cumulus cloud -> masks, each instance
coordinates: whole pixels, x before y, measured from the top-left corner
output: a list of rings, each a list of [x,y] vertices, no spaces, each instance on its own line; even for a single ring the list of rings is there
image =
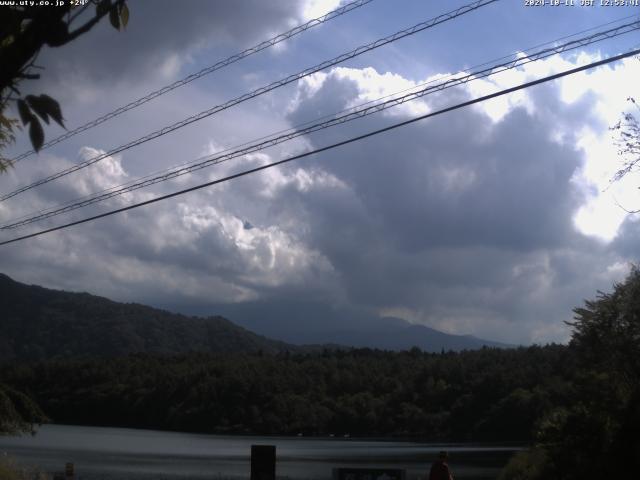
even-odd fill
[[[26,281],[41,282],[42,270],[55,270],[45,276],[51,286],[76,289],[81,285],[104,294],[135,301],[148,290],[156,301],[160,292],[181,297],[221,302],[234,302],[260,298],[266,291],[328,281],[333,274],[332,267],[321,252],[311,249],[298,239],[294,232],[267,222],[259,214],[243,215],[234,204],[235,192],[227,190],[221,195],[215,191],[200,193],[173,203],[165,203],[138,210],[87,225],[81,229],[70,229],[54,237],[40,237],[27,250],[18,245],[8,248],[15,254],[6,258],[4,265],[6,271],[19,271],[18,276]],[[80,172],[75,182],[58,185],[56,195],[62,188],[69,197],[84,195],[87,189],[95,190],[117,181],[129,179],[118,158],[108,157],[91,171]],[[298,171],[288,175],[281,174],[279,188],[292,188],[299,191],[307,191],[312,188],[333,188],[333,183],[327,180],[327,175]],[[148,193],[138,191],[110,201],[110,208],[137,202],[150,198]],[[42,204],[53,194],[42,189],[37,191]],[[75,218],[82,218],[87,212],[75,213]],[[265,189],[269,177],[261,180]],[[21,209],[11,213],[18,216]]]
[[[321,202],[306,202],[310,227],[309,242],[327,255],[341,275],[352,302],[452,332],[471,332],[504,340],[537,341],[566,338],[567,332],[561,320],[571,320],[571,307],[579,305],[585,292],[607,287],[618,276],[619,254],[576,231],[571,218],[585,201],[584,192],[574,181],[586,162],[585,152],[576,145],[574,132],[585,123],[597,123],[594,97],[585,96],[563,103],[557,87],[552,85],[529,91],[502,108],[502,113],[496,117],[494,104],[459,112],[345,148],[318,163],[348,185],[360,208],[353,217],[327,215]],[[358,76],[336,71],[322,77],[322,84],[301,87],[310,100],[290,115],[294,124],[313,111],[324,114],[322,106],[339,111],[336,99],[364,97],[371,81],[358,82]],[[450,103],[478,93],[476,85],[465,93],[457,92],[432,100],[433,106]],[[331,132],[316,141],[319,146],[342,138],[345,132]],[[384,117],[367,122],[371,129],[389,123]],[[332,233],[346,231],[350,234],[335,242]],[[597,264],[602,275],[587,274]],[[559,103],[563,108],[547,107]]]
[[[307,329],[349,322],[361,326],[370,315],[394,316],[447,331],[516,343],[565,341],[572,308],[624,276],[629,261],[638,257],[638,222],[632,219],[616,219],[606,239],[585,212],[599,196],[601,184],[595,179],[608,155],[603,131],[615,115],[607,88],[597,88],[620,74],[607,66],[584,78],[563,81],[448,114],[291,164],[181,197],[5,248],[0,269],[18,280],[185,310],[197,304],[200,313],[218,313],[213,306],[256,307],[265,319],[293,316]],[[361,68],[339,67],[304,79],[294,87],[224,113],[146,147],[112,157],[66,180],[49,184],[0,207],[3,220],[131,180],[137,176],[216,151],[442,77],[443,73],[419,80],[365,66]],[[174,16],[177,2],[132,6],[132,18],[158,18],[139,30],[117,33],[104,26],[87,38],[100,44],[109,35],[112,48],[103,58],[72,48],[59,68],[47,65],[55,75],[132,85],[132,91],[115,90],[108,99],[90,84],[68,96],[70,113],[93,111],[95,102],[109,104],[149,88],[136,82],[162,83],[184,71],[184,63],[204,52],[217,52],[215,43],[245,46],[312,14],[319,3],[329,10],[335,2],[246,2],[231,7],[216,3],[189,2],[188,11]],[[136,202],[321,146],[587,61],[594,56],[554,58],[488,80],[475,82],[262,152],[229,162],[64,217],[69,220]],[[2,179],[4,188],[13,188],[95,155],[121,140],[217,103],[250,85],[264,83],[261,71],[248,69],[243,76],[221,76],[216,88],[195,88],[133,115],[105,133],[90,134],[66,149],[42,154],[38,162],[25,163]],[[139,48],[119,60],[117,50],[140,35]],[[127,72],[126,78],[116,75],[116,62]],[[175,38],[164,38],[163,28],[177,33]]]

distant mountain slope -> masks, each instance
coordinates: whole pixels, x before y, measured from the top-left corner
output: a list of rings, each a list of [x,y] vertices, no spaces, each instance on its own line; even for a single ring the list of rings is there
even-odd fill
[[[219,316],[206,318],[189,317],[137,304],[123,304],[85,293],[73,293],[26,285],[15,281],[0,273],[0,361],[15,360],[33,360],[77,356],[114,356],[137,352],[150,352],[171,354],[189,352],[255,352],[275,353],[286,350],[296,350],[295,346],[268,339],[244,329]]]
[[[416,346],[425,351],[436,352],[452,350],[456,351],[478,349],[484,346],[503,348],[510,348],[515,346],[466,335],[457,335],[449,334],[421,325],[414,325],[404,320],[390,317],[379,317],[354,309],[335,308],[319,303],[288,301],[277,304],[264,302],[251,302],[229,305],[216,305],[212,310],[229,318],[233,318],[236,323],[254,332],[294,344],[331,344],[394,350],[405,350]]]
[[[425,326],[412,325],[402,319],[374,317],[357,311],[338,311],[322,304],[288,303],[281,310],[258,302],[235,305],[219,305],[213,310],[234,319],[241,327],[221,316],[204,318],[187,316],[138,304],[124,304],[86,293],[76,293],[53,290],[17,282],[0,273],[0,361],[14,360],[33,360],[87,356],[116,356],[139,352],[173,354],[191,352],[253,352],[276,353],[282,351],[317,351],[323,343],[333,348],[364,347],[393,350],[405,350],[416,346],[425,351],[458,350],[512,346],[465,335],[450,335]]]
[[[455,351],[479,349],[485,346],[489,347],[508,348],[514,346],[486,340],[469,335],[457,335],[447,334],[422,325],[413,325],[403,320],[397,319],[383,319],[390,320],[388,327],[381,327],[367,331],[342,331],[328,332],[320,341],[325,342],[330,342],[350,345],[356,347],[368,347],[389,350],[405,350],[417,347],[424,351],[432,352],[447,351],[451,350]]]

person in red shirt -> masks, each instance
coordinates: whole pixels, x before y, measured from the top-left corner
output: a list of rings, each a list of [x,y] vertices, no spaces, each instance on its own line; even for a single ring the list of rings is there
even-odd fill
[[[433,463],[431,467],[429,476],[429,480],[454,480],[447,463],[448,457],[448,453],[445,451],[441,451],[437,460]]]

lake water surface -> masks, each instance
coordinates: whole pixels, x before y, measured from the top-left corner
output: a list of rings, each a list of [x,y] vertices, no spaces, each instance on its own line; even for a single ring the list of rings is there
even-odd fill
[[[408,480],[425,479],[430,465],[440,449],[449,450],[451,467],[457,479],[494,479],[517,448],[512,446],[485,446],[466,444],[438,444],[334,438],[235,436],[210,435],[129,429],[56,425],[44,425],[35,436],[11,437],[0,437],[0,451],[15,458],[22,465],[35,467],[48,472],[63,471],[65,462],[74,462],[77,480],[132,480],[157,479],[176,480],[184,478],[201,479],[248,478],[250,474],[250,445],[276,445],[276,476],[294,479],[330,479],[334,467],[360,467],[405,468]]]

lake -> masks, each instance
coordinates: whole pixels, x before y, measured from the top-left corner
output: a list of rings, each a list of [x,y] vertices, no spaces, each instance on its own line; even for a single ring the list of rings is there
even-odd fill
[[[156,480],[248,478],[250,474],[250,445],[276,445],[276,473],[278,477],[294,479],[330,479],[333,467],[373,467],[406,469],[408,480],[425,480],[430,464],[441,449],[449,450],[451,468],[457,479],[494,479],[517,448],[512,446],[457,444],[443,444],[335,438],[302,437],[226,436],[115,428],[89,427],[58,425],[43,425],[35,436],[0,437],[0,451],[15,458],[21,465],[37,467],[47,472],[64,471],[65,462],[74,462],[77,480]]]

